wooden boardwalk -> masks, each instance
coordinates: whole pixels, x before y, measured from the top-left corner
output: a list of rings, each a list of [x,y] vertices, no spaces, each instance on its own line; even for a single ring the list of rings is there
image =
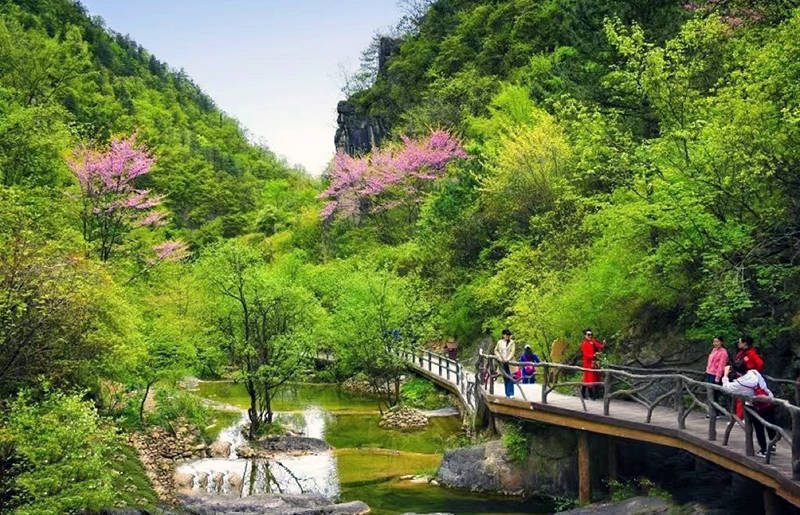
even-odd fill
[[[800,508],[800,481],[793,480],[791,432],[779,440],[768,465],[763,457],[747,455],[748,436],[742,420],[731,426],[727,445],[722,444],[730,417],[719,417],[716,423],[717,429],[715,439],[711,439],[705,405],[686,410],[681,428],[677,409],[670,406],[656,405],[647,406],[642,403],[609,395],[607,414],[602,399],[581,401],[580,396],[560,393],[552,385],[532,384],[515,384],[515,398],[505,397],[502,378],[495,379],[494,385],[488,383],[475,385],[476,374],[457,362],[431,352],[405,352],[404,356],[414,370],[457,395],[466,409],[474,413],[481,402],[490,412],[535,421],[606,435],[643,441],[682,449],[760,483],[796,506]],[[540,365],[537,369],[537,380],[542,380],[545,373]],[[647,422],[647,411],[652,408],[651,419]],[[543,397],[543,389],[547,389],[547,394]],[[559,390],[571,390],[562,386]]]

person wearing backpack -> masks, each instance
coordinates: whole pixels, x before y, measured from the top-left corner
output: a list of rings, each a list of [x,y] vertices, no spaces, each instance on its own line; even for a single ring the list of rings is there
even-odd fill
[[[518,362],[527,363],[521,366],[521,376],[523,384],[531,384],[535,383],[535,367],[534,363],[539,363],[540,360],[537,354],[533,352],[529,345],[525,345],[523,353],[520,357]]]
[[[733,380],[731,376],[731,365],[725,367],[722,379],[722,387],[732,393],[757,397],[763,397],[774,398],[765,380],[758,370],[754,368],[748,370],[746,362],[740,359],[733,364]],[[765,428],[771,442],[776,436],[776,430],[764,425],[758,418],[752,417],[753,428],[760,448],[757,455],[763,457],[767,457],[767,446],[768,442],[765,436]],[[755,410],[760,417],[770,424],[775,424],[775,404],[754,400],[747,401],[746,405]],[[774,447],[769,451],[774,454]]]

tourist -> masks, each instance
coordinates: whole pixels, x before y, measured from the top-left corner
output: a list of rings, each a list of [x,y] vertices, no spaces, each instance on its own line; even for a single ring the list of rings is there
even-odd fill
[[[533,364],[521,366],[521,376],[523,384],[531,384],[535,383],[535,367]],[[524,363],[539,363],[540,360],[537,354],[533,352],[529,345],[525,345],[524,350],[518,361]]]
[[[591,328],[584,331],[584,338],[581,347],[581,351],[583,359],[583,363],[582,368],[587,369],[598,368],[597,360],[599,354],[604,348],[605,344],[600,342],[594,338]],[[592,400],[598,398],[599,386],[598,384],[601,380],[601,373],[586,370],[583,375],[583,384],[581,388],[581,397],[586,398],[587,393]]]
[[[757,397],[762,396],[772,398],[774,397],[760,372],[754,368],[748,369],[744,360],[734,361],[733,370],[731,375],[731,366],[726,366],[722,378],[722,387],[732,393]],[[765,436],[765,428],[771,442],[776,436],[776,429],[764,425],[757,417],[751,417],[752,423],[759,446],[758,456],[766,457],[768,443]],[[747,406],[751,408],[768,423],[775,424],[774,412],[775,405],[767,402],[748,401]],[[774,453],[774,446],[770,451]]]
[[[713,339],[712,348],[708,356],[706,372],[706,382],[712,384],[721,385],[721,381],[725,367],[728,363],[729,356],[727,350],[723,347],[724,341],[723,336],[717,336]],[[719,403],[719,391],[715,390],[713,394],[714,402]],[[715,407],[714,413],[718,413]],[[706,418],[710,417],[707,413]]]
[[[742,335],[737,342],[737,351],[733,362],[742,361],[748,370],[754,369],[760,372],[762,371],[764,365],[764,361],[758,354],[753,345],[753,338],[747,335]]]
[[[507,327],[502,332],[502,337],[497,343],[495,349],[495,356],[498,360],[504,373],[503,377],[506,397],[514,398],[514,383],[510,369],[509,362],[513,360],[515,356],[515,342],[511,339],[512,333]]]

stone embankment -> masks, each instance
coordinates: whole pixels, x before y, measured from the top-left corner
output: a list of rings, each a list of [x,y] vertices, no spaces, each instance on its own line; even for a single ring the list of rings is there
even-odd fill
[[[286,455],[298,455],[314,453],[325,451],[330,449],[329,445],[324,440],[313,438],[298,436],[276,436],[263,439],[238,448],[237,455],[241,458],[249,459],[254,458],[270,458],[277,454]]]
[[[156,492],[163,501],[174,502],[173,492],[175,491],[174,476],[176,464],[189,459],[209,457],[209,448],[203,441],[199,429],[189,429],[188,424],[183,423],[176,426],[175,435],[160,427],[154,427],[143,433],[133,433],[129,435],[129,443],[136,448],[138,456]]]
[[[386,412],[381,418],[378,426],[384,429],[412,430],[426,427],[428,424],[428,418],[419,410],[407,406],[403,406]]]
[[[365,503],[359,501],[336,504],[324,496],[309,494],[298,495],[280,494],[267,494],[250,496],[242,498],[197,494],[195,495],[180,495],[179,499],[186,512],[197,515],[215,515],[224,513],[288,515],[356,515],[369,513],[370,509]]]

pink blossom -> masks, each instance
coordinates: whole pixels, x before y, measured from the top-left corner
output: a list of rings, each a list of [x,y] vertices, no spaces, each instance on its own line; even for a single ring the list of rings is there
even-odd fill
[[[159,211],[155,211],[136,221],[134,225],[138,227],[149,226],[154,226],[163,225],[167,216],[167,213]]]
[[[188,257],[189,253],[187,244],[180,240],[169,240],[160,244],[152,246],[152,250],[156,253],[157,261],[166,261],[175,262],[180,261]]]
[[[123,240],[126,233],[133,227],[161,225],[166,214],[148,212],[163,202],[164,196],[155,194],[149,190],[136,188],[134,184],[137,178],[149,173],[156,160],[150,153],[136,142],[136,133],[127,137],[112,139],[107,148],[95,148],[84,145],[76,148],[67,163],[78,181],[81,193],[84,239],[88,242],[97,243],[100,258],[104,261],[108,259],[112,252]]]
[[[447,165],[454,160],[467,158],[467,154],[458,140],[445,130],[435,130],[426,138],[416,140],[406,137],[401,137],[402,144],[376,149],[364,157],[355,158],[340,152],[335,155],[330,171],[330,186],[317,197],[330,200],[320,212],[321,219],[327,220],[338,213],[343,216],[353,216],[359,213],[381,211],[400,206],[407,201],[418,203],[422,184],[433,181],[443,176]]]

